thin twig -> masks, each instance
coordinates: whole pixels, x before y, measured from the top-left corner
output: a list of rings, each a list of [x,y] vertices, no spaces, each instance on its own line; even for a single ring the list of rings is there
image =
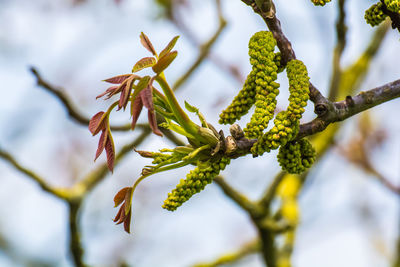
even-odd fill
[[[33,180],[38,183],[38,184],[43,190],[60,198],[65,199],[65,195],[63,194],[58,190],[52,187],[46,182],[44,178],[40,177],[39,175],[35,173],[31,170],[21,165],[12,155],[5,151],[0,148],[0,158],[1,158],[12,165],[15,169],[24,174]]]
[[[217,176],[219,177],[214,178],[214,182],[219,185],[219,186],[227,196],[252,216],[257,216],[260,212],[259,208],[256,204],[251,201],[244,195],[236,190],[228,184],[222,176]]]
[[[215,33],[214,34],[209,40],[202,45],[200,47],[200,52],[197,58],[183,75],[179,78],[177,80],[172,87],[175,92],[179,87],[183,85],[194,72],[207,57],[209,54],[212,47],[226,26],[227,23],[222,14],[219,1],[217,1],[216,0],[219,19],[219,26]]]
[[[212,262],[206,263],[199,263],[192,266],[195,267],[212,267],[223,266],[234,263],[240,260],[249,255],[256,253],[260,251],[260,241],[257,239],[244,245],[236,251],[234,252],[225,254],[221,256],[217,259]]]
[[[328,99],[332,100],[336,99],[338,93],[342,72],[340,61],[344,50],[346,45],[346,37],[347,27],[345,23],[345,17],[346,15],[344,7],[346,0],[339,0],[338,2],[339,16],[336,24],[337,42],[335,48],[333,52],[333,67]]]

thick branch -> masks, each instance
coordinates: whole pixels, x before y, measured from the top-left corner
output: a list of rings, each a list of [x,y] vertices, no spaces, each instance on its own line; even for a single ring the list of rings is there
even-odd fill
[[[83,253],[84,251],[81,244],[79,228],[79,211],[81,202],[69,202],[69,228],[70,234],[69,238],[70,238],[69,242],[70,252],[75,265],[75,266],[79,267],[83,267],[87,265],[84,264],[83,257]]]
[[[342,121],[354,115],[378,105],[396,98],[400,97],[400,79],[365,92],[361,92],[357,95],[353,97],[349,96],[344,100],[339,102],[331,102],[327,101],[324,103],[317,103],[321,112],[319,117],[308,123],[300,125],[300,131],[296,138],[299,139],[322,131],[331,123]]]

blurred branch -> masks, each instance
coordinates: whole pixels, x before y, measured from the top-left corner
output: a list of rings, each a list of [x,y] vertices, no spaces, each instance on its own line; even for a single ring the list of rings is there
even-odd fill
[[[275,195],[276,190],[280,183],[283,179],[287,173],[283,171],[281,171],[275,176],[272,182],[267,189],[259,201],[259,204],[267,210],[269,209],[270,205],[272,200]]]
[[[239,71],[237,66],[230,64],[226,62],[222,58],[215,54],[210,50],[206,56],[218,67],[230,75],[236,80],[240,83],[244,83],[244,79]],[[170,18],[172,23],[183,33],[190,42],[200,50],[204,47],[196,38],[194,34],[190,31],[178,16],[174,16]],[[217,9],[219,16],[219,20],[223,19],[220,1],[216,3],[217,5]]]
[[[259,208],[256,204],[252,202],[244,195],[237,191],[233,188],[227,183],[226,182],[223,177],[219,176],[215,178],[214,177],[214,182],[218,184],[219,186],[227,196],[252,216],[254,216],[259,213]]]
[[[345,23],[345,17],[346,15],[344,7],[346,0],[339,0],[338,2],[339,16],[336,24],[336,28],[337,42],[333,52],[333,67],[328,99],[332,100],[336,99],[338,93],[340,82],[342,75],[342,71],[340,62],[344,49],[346,45],[346,37],[347,27]]]
[[[251,254],[253,254],[259,252],[260,248],[260,242],[259,240],[256,240],[244,245],[236,251],[232,253],[228,253],[224,255],[223,255],[214,261],[209,263],[199,263],[192,266],[194,267],[215,267],[230,264],[232,264],[238,261]]]
[[[69,245],[72,258],[74,262],[76,267],[81,267],[85,266],[84,262],[83,261],[83,253],[84,251],[81,244],[79,228],[79,211],[81,204],[80,200],[79,202],[68,202],[69,212],[69,229],[70,233],[69,240]]]
[[[1,158],[13,166],[15,169],[24,174],[36,182],[37,182],[40,187],[45,191],[58,197],[65,200],[65,196],[58,190],[52,187],[46,183],[44,179],[35,173],[31,170],[27,168],[22,166],[12,155],[5,151],[0,148],[0,158]]]
[[[212,47],[215,43],[218,38],[221,34],[227,23],[222,14],[220,0],[216,0],[217,10],[218,10],[219,26],[218,28],[212,37],[206,42],[200,46],[200,52],[197,58],[194,62],[181,77],[177,79],[173,86],[174,91],[184,84],[187,80],[208,56]]]
[[[78,123],[85,126],[89,126],[89,121],[90,119],[80,113],[77,108],[73,105],[72,101],[68,97],[68,96],[64,94],[61,88],[58,88],[45,81],[36,69],[35,67],[31,67],[30,70],[37,79],[37,85],[41,87],[52,94],[61,101],[63,105],[66,109],[70,117]],[[127,131],[131,130],[131,124],[116,126],[111,126],[111,131]],[[147,127],[142,124],[137,124],[136,127],[141,128]]]

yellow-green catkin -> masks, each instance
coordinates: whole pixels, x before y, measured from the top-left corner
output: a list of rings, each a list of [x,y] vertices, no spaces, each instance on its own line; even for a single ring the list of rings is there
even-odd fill
[[[256,77],[254,69],[248,76],[242,88],[232,102],[220,115],[219,124],[233,124],[237,120],[238,120],[249,111],[249,110],[254,104],[256,100],[255,99],[256,92],[255,87],[255,81]]]
[[[400,14],[400,0],[384,0],[384,2],[387,7],[387,9],[393,12],[398,13]]]
[[[170,192],[162,207],[170,211],[174,211],[185,202],[191,198],[194,194],[198,193],[204,189],[206,185],[211,183],[214,178],[230,163],[230,158],[226,157],[223,157],[218,160],[214,162],[210,162],[209,166],[200,168],[198,167],[191,171],[187,174],[186,179],[181,179],[179,184]]]
[[[311,0],[312,3],[316,6],[323,6],[327,3],[332,1],[331,0]]]
[[[221,113],[219,122],[222,124],[232,124],[248,112],[251,107],[255,104],[257,114],[265,113],[266,105],[263,104],[268,99],[272,105],[268,110],[272,109],[272,115],[276,104],[275,100],[278,90],[279,84],[275,83],[277,76],[277,67],[274,62],[275,56],[273,52],[276,46],[276,42],[271,32],[263,31],[254,34],[249,41],[249,50],[250,62],[252,66],[252,70],[248,76],[243,87],[228,107]]]
[[[251,63],[256,75],[255,85],[256,83],[255,110],[250,121],[244,130],[246,138],[256,138],[262,135],[264,129],[268,127],[269,121],[273,118],[276,105],[276,98],[279,93],[279,84],[275,82],[277,75],[278,68],[274,62],[275,56],[274,50],[276,45],[276,41],[274,38],[272,33],[267,31],[262,31],[254,34],[250,40],[249,45],[249,52],[251,59]]]
[[[286,111],[279,112],[274,120],[274,127],[268,132],[261,136],[251,149],[252,155],[261,155],[265,152],[269,152],[276,149],[280,146],[284,146],[288,142],[292,140],[297,134],[299,129],[300,120],[305,110],[304,108],[307,104],[307,100],[309,99],[309,79],[306,67],[301,60],[290,60],[286,67],[287,75],[289,82],[289,105]]]
[[[281,52],[277,52],[276,54],[275,52],[274,61],[274,62],[278,69],[277,68],[277,73],[279,73],[284,72],[282,71],[286,68],[283,66],[282,67],[281,60]]]
[[[365,11],[365,13],[364,17],[367,23],[371,25],[372,26],[376,26],[383,22],[386,19],[387,15],[383,13],[383,8],[382,10],[383,4],[380,2],[378,2]]]
[[[283,170],[287,171],[288,173],[295,174],[299,174],[307,170],[314,163],[316,155],[315,150],[309,141],[305,139],[300,139],[302,140],[287,143],[285,146],[281,146],[279,150],[278,156],[278,161]]]

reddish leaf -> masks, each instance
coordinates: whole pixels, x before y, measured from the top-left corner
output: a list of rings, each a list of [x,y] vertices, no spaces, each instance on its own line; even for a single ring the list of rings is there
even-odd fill
[[[105,145],[105,149],[107,157],[107,161],[108,167],[111,172],[113,172],[114,165],[115,161],[115,150],[114,143],[110,132],[109,134],[108,132]]]
[[[155,56],[157,55],[157,54],[151,42],[147,36],[142,32],[141,31],[140,40],[141,44],[150,52]]]
[[[131,129],[134,130],[135,126],[141,112],[143,107],[143,103],[142,102],[141,97],[137,97],[134,101],[131,101],[131,110],[132,120]]]
[[[109,87],[106,91],[96,97],[96,99],[100,98],[107,94],[107,97],[104,99],[108,99],[112,96],[120,91],[121,90],[118,90],[120,87],[118,84],[117,86],[113,86]]]
[[[122,74],[124,75],[120,75],[109,78],[104,80],[106,82],[114,84],[120,84],[127,79],[133,75],[131,74]]]
[[[151,130],[152,128],[153,133],[159,136],[163,136],[162,132],[159,129],[157,124],[156,117],[154,111],[148,110],[148,119]]]
[[[141,59],[134,65],[134,66],[132,70],[133,73],[149,67],[151,67],[156,63],[156,59],[153,57],[145,57]]]
[[[88,129],[89,127],[89,130],[92,134],[93,136],[97,134],[100,130],[105,129],[106,125],[106,121],[105,119],[106,117],[104,112],[102,111],[96,114],[90,119]]]
[[[128,233],[130,233],[130,229],[131,217],[131,209],[128,214],[126,216],[124,220],[124,230]]]
[[[118,211],[116,216],[113,221],[114,221],[117,225],[122,223],[124,220],[126,216],[125,215],[125,204],[124,202]]]
[[[159,58],[158,62],[153,66],[152,67],[153,71],[158,74],[164,71],[172,62],[176,57],[177,55],[177,51],[174,51],[170,52],[161,58]]]
[[[125,200],[125,215],[127,215],[131,209],[132,192],[132,187],[131,190],[128,190],[125,195],[124,202]]]
[[[146,89],[145,89],[140,92],[140,96],[142,100],[144,106],[149,110],[153,111],[154,109],[153,97],[152,92],[152,88],[151,86],[147,86]]]
[[[120,110],[123,107],[125,109],[128,102],[134,80],[134,79],[131,78],[127,80],[126,81],[124,88],[122,89],[120,98],[118,106]]]
[[[122,189],[115,195],[114,200],[115,207],[119,206],[125,199],[125,197],[128,191],[130,191],[133,189],[130,187],[126,187]]]
[[[99,140],[98,147],[96,152],[95,159],[93,160],[97,161],[96,160],[101,154],[105,147],[106,142],[108,133],[108,131],[104,130],[102,130],[102,133]]]
[[[180,36],[175,36],[161,52],[159,56],[159,58],[161,58],[170,52],[174,47],[179,37]]]

